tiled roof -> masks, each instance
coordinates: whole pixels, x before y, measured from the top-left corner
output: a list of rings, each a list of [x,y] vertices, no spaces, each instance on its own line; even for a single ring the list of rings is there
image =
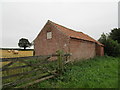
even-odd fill
[[[53,22],[52,22],[58,29],[68,36],[72,38],[80,39],[93,42],[98,44],[104,46],[104,45],[94,39],[87,35],[81,32],[78,32],[65,27],[61,25],[57,24]],[[50,20],[50,22],[51,22],[51,21]]]

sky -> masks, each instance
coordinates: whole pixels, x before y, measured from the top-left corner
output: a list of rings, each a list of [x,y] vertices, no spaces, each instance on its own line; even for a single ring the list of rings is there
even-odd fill
[[[120,16],[120,0],[118,3],[118,16]],[[118,17],[118,28],[120,28],[120,17]]]
[[[106,33],[110,32],[111,29],[119,27],[118,26],[118,2],[116,1],[111,0],[109,1],[101,1],[97,2],[93,0],[91,3],[89,0],[89,2],[85,0],[85,2],[79,2],[74,0],[66,1],[60,0],[57,2],[54,0],[50,2],[51,1],[44,1],[40,2],[37,0],[20,0],[17,1],[13,0],[3,0],[0,4],[1,9],[0,10],[1,15],[0,20],[1,25],[0,28],[2,33],[0,41],[0,47],[4,47],[6,48],[10,47],[14,47],[18,48],[18,43],[20,38],[26,38],[31,42],[34,40],[41,30],[47,21],[48,20],[50,20],[56,23],[64,26],[73,30],[82,32],[90,36],[96,40],[98,40],[103,32]]]

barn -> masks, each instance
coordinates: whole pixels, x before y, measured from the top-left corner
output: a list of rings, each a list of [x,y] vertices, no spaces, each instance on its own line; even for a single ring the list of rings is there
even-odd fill
[[[72,53],[72,56],[70,58],[71,60],[80,59],[85,59],[92,58],[96,56],[103,56],[104,54],[104,45],[87,35],[82,32],[78,32],[70,29],[58,24],[53,22],[49,20],[47,22],[41,31],[35,39],[34,42],[34,51],[36,52],[34,52],[36,56],[39,55],[46,55],[55,54],[57,50],[62,50],[66,53]]]

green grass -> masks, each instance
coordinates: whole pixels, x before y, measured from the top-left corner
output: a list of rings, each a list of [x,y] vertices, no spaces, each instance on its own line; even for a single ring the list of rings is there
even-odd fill
[[[120,60],[120,58],[117,58],[106,56],[102,57],[97,57],[93,59],[80,61],[75,62],[70,64],[66,66],[66,72],[62,75],[59,77],[52,79],[46,80],[37,84],[33,85],[30,87],[28,88],[117,88],[118,86],[118,60]]]

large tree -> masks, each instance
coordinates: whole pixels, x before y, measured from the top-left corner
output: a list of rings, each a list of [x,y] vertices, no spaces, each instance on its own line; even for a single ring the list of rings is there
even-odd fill
[[[116,40],[119,44],[120,42],[120,28],[116,29],[118,28],[114,28],[114,30],[113,28],[109,34],[109,37],[115,41]]]
[[[19,47],[23,47],[25,51],[26,48],[31,46],[31,43],[27,40],[29,39],[21,38],[19,41],[18,45]]]

